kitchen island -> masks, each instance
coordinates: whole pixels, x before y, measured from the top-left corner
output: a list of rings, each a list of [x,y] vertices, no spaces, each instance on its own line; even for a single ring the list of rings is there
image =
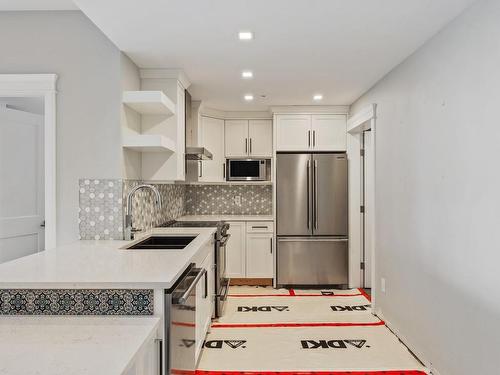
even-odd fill
[[[165,348],[169,345],[165,327],[170,323],[165,301],[172,288],[195,267],[206,269],[205,289],[213,276],[214,242],[215,228],[157,228],[141,234],[135,241],[79,241],[9,262],[0,265],[0,332],[8,350],[0,350],[0,374],[73,374],[159,375],[161,362],[164,371],[168,360]],[[140,242],[150,235],[192,236],[196,237],[183,249],[125,249]],[[196,359],[200,352],[213,309],[213,292],[201,294],[199,289],[196,293],[196,300],[203,298],[200,309],[196,308],[196,322],[203,322],[203,327],[196,327]],[[104,372],[95,370],[98,362],[86,365],[84,361],[89,361],[106,356],[117,363],[105,365]],[[44,363],[36,369],[37,365],[26,361],[26,353],[36,354],[39,350]],[[78,358],[78,352],[86,356]]]

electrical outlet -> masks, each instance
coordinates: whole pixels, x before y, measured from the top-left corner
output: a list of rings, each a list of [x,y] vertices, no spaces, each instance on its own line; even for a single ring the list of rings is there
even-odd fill
[[[238,196],[234,196],[234,204],[238,206],[241,206],[241,196],[237,195]]]
[[[381,278],[381,291],[382,293],[386,293],[386,280],[385,278]]]

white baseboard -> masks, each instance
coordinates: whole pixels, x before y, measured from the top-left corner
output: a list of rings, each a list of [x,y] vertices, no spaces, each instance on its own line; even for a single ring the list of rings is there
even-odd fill
[[[438,371],[434,369],[431,362],[427,360],[424,354],[405,336],[401,334],[400,330],[384,317],[383,313],[380,309],[376,309],[375,313],[380,319],[384,321],[386,325],[398,338],[417,358],[428,370],[430,374],[435,375],[442,375]]]

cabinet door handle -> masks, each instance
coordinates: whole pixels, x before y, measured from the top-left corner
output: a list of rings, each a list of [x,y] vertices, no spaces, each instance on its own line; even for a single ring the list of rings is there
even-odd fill
[[[226,172],[225,163],[222,164],[223,170],[223,179],[227,178],[226,177]]]
[[[312,146],[311,145],[311,132],[309,129],[308,134],[308,147]]]
[[[252,138],[250,138],[249,141],[249,153],[252,154]]]
[[[248,154],[248,138],[245,138],[245,153]]]
[[[203,173],[203,166],[202,161],[199,161],[199,173],[198,177],[202,177]]]
[[[313,130],[313,147],[315,147],[315,141],[316,137],[315,136],[315,130]]]
[[[270,238],[270,252],[272,255],[273,251],[273,238]]]

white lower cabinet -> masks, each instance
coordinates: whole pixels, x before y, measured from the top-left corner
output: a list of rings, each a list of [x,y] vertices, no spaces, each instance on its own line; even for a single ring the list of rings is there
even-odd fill
[[[247,233],[246,244],[246,277],[251,278],[273,278],[273,233]]]
[[[273,278],[273,247],[272,243],[273,237],[273,222],[268,222],[229,222],[230,226],[229,233],[231,237],[228,242],[226,250],[227,252],[227,262],[226,275],[230,278]]]
[[[228,232],[231,236],[228,241],[226,247],[226,276],[230,278],[244,278],[246,273],[245,268],[245,252],[246,222],[229,222],[230,227]]]

